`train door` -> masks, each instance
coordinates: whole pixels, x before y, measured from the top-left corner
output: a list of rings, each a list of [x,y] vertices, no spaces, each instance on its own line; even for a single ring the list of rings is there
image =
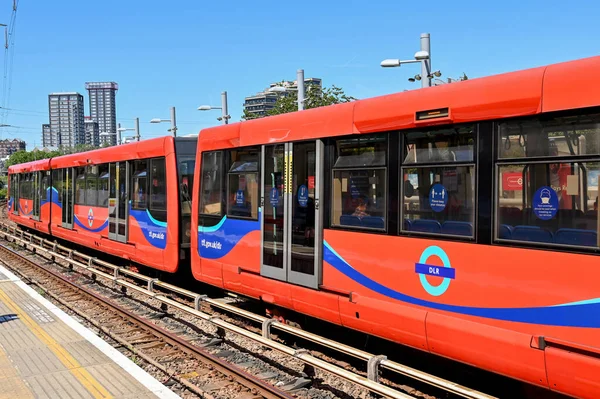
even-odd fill
[[[19,185],[20,181],[19,174],[12,174],[11,177],[10,188],[11,192],[12,204],[12,213],[16,215],[20,214],[19,213],[18,208],[19,210]]]
[[[318,139],[316,142],[291,143],[263,146],[262,151],[261,186],[261,230],[262,236],[261,275],[317,289],[322,281],[322,213],[320,206],[323,182],[323,143]]]
[[[129,182],[127,177],[129,174],[129,166],[127,162],[109,163],[109,198],[108,202],[109,212],[109,238],[121,242],[127,242],[128,232],[128,202]]]
[[[32,191],[33,207],[32,218],[37,221],[41,220],[40,219],[40,206],[41,196],[40,194],[42,173],[46,173],[39,171],[32,174]]]
[[[74,193],[74,175],[73,168],[66,168],[61,170],[62,190],[62,227],[73,229],[73,224],[74,200],[73,201]]]

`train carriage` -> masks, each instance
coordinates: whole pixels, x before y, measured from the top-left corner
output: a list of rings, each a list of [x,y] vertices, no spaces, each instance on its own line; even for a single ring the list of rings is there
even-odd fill
[[[600,83],[587,79],[600,69],[600,57],[575,61],[234,124],[205,129],[199,134],[192,214],[192,272],[197,280],[280,306],[563,393],[585,397],[600,397],[600,293],[595,279],[600,278],[597,199],[600,170]]]
[[[9,180],[9,189],[8,212],[9,218],[19,224],[48,234],[50,231],[49,223],[52,204],[51,200],[53,193],[50,184],[50,164],[49,159],[45,159],[24,164],[16,165],[9,168],[10,179]]]
[[[182,138],[164,137],[81,153],[72,154],[9,168],[12,183],[21,191],[25,190],[25,199],[17,198],[21,205],[35,210],[39,203],[44,228],[40,223],[28,221],[28,216],[21,211],[17,214],[11,213],[10,218],[17,223],[72,242],[124,258],[136,263],[172,273],[178,270],[180,261],[189,262],[190,199],[188,193],[193,183],[193,174],[195,138]],[[37,177],[28,172],[44,164],[44,179],[40,185],[28,181]],[[45,200],[39,195],[36,186],[46,193]]]

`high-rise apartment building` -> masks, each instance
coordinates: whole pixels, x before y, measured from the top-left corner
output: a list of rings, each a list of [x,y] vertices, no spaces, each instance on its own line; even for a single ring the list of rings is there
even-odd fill
[[[96,146],[96,147],[100,145],[99,127],[97,122],[92,120],[90,116],[86,116],[84,124],[85,124],[85,144],[90,145]]]
[[[244,108],[249,114],[261,117],[266,115],[268,111],[274,107],[279,96],[284,95],[288,93],[297,91],[297,81],[282,81],[284,82],[271,83],[269,88],[253,96],[245,97]],[[310,86],[322,88],[322,80],[318,78],[305,78],[305,90],[308,90]],[[283,86],[286,90],[284,93],[268,91],[275,86]]]
[[[49,94],[49,100],[50,132],[48,135],[51,140],[57,137],[57,146],[72,147],[76,145],[85,143],[84,112],[84,100],[81,94],[74,92],[65,92],[61,93],[53,93]]]
[[[60,135],[58,132],[52,133],[50,124],[42,124],[42,147],[60,147]]]
[[[103,144],[107,142],[111,145],[116,145],[117,139],[116,108],[116,92],[118,89],[118,84],[114,82],[86,82],[85,86],[89,94],[89,107],[91,120],[97,122],[100,134],[105,133],[109,133],[106,135],[101,135],[100,138]]]

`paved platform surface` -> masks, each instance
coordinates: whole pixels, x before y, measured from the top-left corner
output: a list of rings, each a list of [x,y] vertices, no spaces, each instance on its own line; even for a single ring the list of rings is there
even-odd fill
[[[179,397],[91,331],[48,301],[0,265],[0,398],[162,398],[175,398]]]

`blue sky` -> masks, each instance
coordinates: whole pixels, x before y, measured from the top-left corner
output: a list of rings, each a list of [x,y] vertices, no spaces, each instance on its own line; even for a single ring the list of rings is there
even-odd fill
[[[86,97],[86,116],[89,111],[84,82],[89,81],[117,81],[120,87],[117,97],[117,117],[124,127],[133,127],[133,118],[140,117],[142,138],[167,134],[168,124],[148,124],[151,118],[169,118],[169,106],[176,106],[179,134],[197,133],[202,128],[218,124],[219,110],[200,112],[195,109],[202,104],[220,105],[220,91],[228,90],[230,114],[235,122],[240,118],[244,97],[263,90],[271,81],[295,79],[297,68],[303,68],[307,77],[321,77],[325,86],[337,85],[356,98],[366,98],[419,87],[419,83],[409,83],[406,79],[421,71],[417,64],[390,69],[382,69],[379,64],[383,58],[411,58],[419,48],[419,37],[422,32],[430,32],[433,68],[441,70],[443,78],[460,76],[464,72],[472,78],[591,56],[598,55],[600,2],[594,1],[511,1],[495,2],[477,1],[429,2],[379,1],[211,1],[185,0],[172,1],[108,0],[98,1],[64,0],[59,1],[21,0],[17,11],[10,96],[5,101],[9,110],[3,122],[20,128],[0,128],[1,138],[23,138],[30,148],[41,143],[41,124],[48,121],[47,94],[59,91],[78,91]],[[11,17],[11,1],[2,1],[0,5],[0,23],[6,23]]]

